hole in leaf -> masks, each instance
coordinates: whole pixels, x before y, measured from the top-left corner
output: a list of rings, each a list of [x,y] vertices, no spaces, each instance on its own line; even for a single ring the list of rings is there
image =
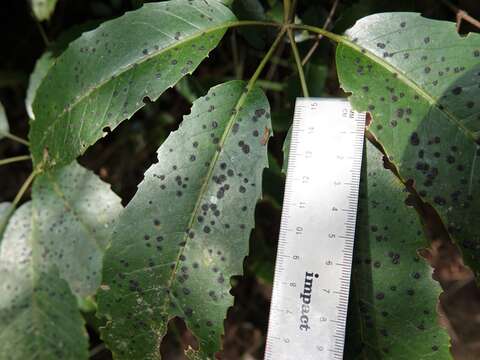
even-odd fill
[[[184,359],[184,353],[189,347],[198,350],[198,341],[191,331],[187,327],[185,321],[179,317],[173,317],[168,323],[168,328],[167,333],[162,340],[160,347],[160,353],[163,359]]]

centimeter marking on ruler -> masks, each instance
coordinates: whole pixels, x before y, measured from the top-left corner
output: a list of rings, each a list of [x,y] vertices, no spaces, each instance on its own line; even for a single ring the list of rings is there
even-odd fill
[[[322,359],[342,359],[344,343],[357,208],[365,122],[365,114],[354,112],[347,101],[338,99],[300,98],[296,100],[279,239],[265,356],[265,360]]]

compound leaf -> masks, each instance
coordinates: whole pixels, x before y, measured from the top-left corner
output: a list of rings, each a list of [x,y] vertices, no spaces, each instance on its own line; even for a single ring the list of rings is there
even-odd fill
[[[110,130],[114,128],[123,120],[130,117],[144,105],[144,99],[156,100],[166,89],[172,86],[187,74],[191,73],[219,42],[230,22],[236,19],[229,9],[215,0],[173,0],[164,2],[146,4],[140,9],[127,13],[121,17],[104,23],[96,29],[85,33],[71,44],[68,48],[56,61],[38,88],[33,107],[35,118],[31,125],[30,138],[32,155],[35,163],[45,162],[45,167],[69,163]]]
[[[441,289],[438,283],[432,279],[432,269],[417,253],[426,243],[420,222],[414,209],[405,204],[406,194],[403,186],[395,177],[393,173],[383,167],[382,154],[367,141],[361,178],[358,221],[357,225],[352,273],[347,343],[347,359],[450,359],[447,333],[439,324],[436,306]]]
[[[437,210],[453,238],[461,248],[466,262],[478,276],[480,272],[480,229],[476,224],[480,214],[480,167],[478,142],[480,133],[480,86],[480,34],[472,34],[462,37],[457,34],[453,23],[426,19],[415,13],[386,13],[369,16],[357,22],[355,26],[346,32],[346,39],[337,47],[337,63],[339,78],[344,90],[352,93],[350,100],[356,110],[372,112],[373,120],[370,129],[384,147],[389,157],[398,168],[403,179],[413,179],[419,194]]]
[[[102,289],[99,293],[99,312],[109,320],[102,332],[102,337],[118,359],[160,359],[160,342],[167,331],[167,322],[175,316],[182,317],[199,341],[199,355],[202,359],[211,358],[219,348],[226,312],[233,302],[230,293],[230,277],[242,273],[243,258],[247,255],[249,235],[253,226],[255,205],[261,194],[262,172],[268,163],[266,142],[271,129],[269,105],[266,97],[259,88],[248,89],[243,81],[232,81],[212,88],[206,96],[195,101],[190,115],[186,116],[178,131],[171,134],[158,150],[158,162],[147,171],[136,195],[123,212],[114,231],[114,235],[105,257]]]
[[[82,318],[78,310],[76,298],[70,291],[68,284],[60,278],[56,267],[43,263],[42,254],[36,248],[38,241],[34,233],[37,220],[31,202],[25,204],[13,214],[5,231],[0,251],[0,359],[18,360],[31,359],[68,359],[75,360],[88,358],[88,341]]]

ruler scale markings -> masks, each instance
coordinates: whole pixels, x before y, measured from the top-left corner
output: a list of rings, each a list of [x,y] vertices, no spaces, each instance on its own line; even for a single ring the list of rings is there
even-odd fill
[[[344,342],[352,259],[364,134],[365,114],[354,113],[347,101],[334,99],[313,99],[297,99],[293,123],[280,231],[269,324],[265,354],[265,360],[316,359],[342,359]]]

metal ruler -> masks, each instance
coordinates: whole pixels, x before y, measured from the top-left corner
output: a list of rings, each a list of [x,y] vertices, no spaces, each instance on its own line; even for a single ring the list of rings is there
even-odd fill
[[[296,102],[281,223],[265,356],[265,360],[277,360],[342,359],[344,343],[359,186],[365,123],[365,113],[354,112],[347,101],[338,99],[308,98],[298,98]]]

